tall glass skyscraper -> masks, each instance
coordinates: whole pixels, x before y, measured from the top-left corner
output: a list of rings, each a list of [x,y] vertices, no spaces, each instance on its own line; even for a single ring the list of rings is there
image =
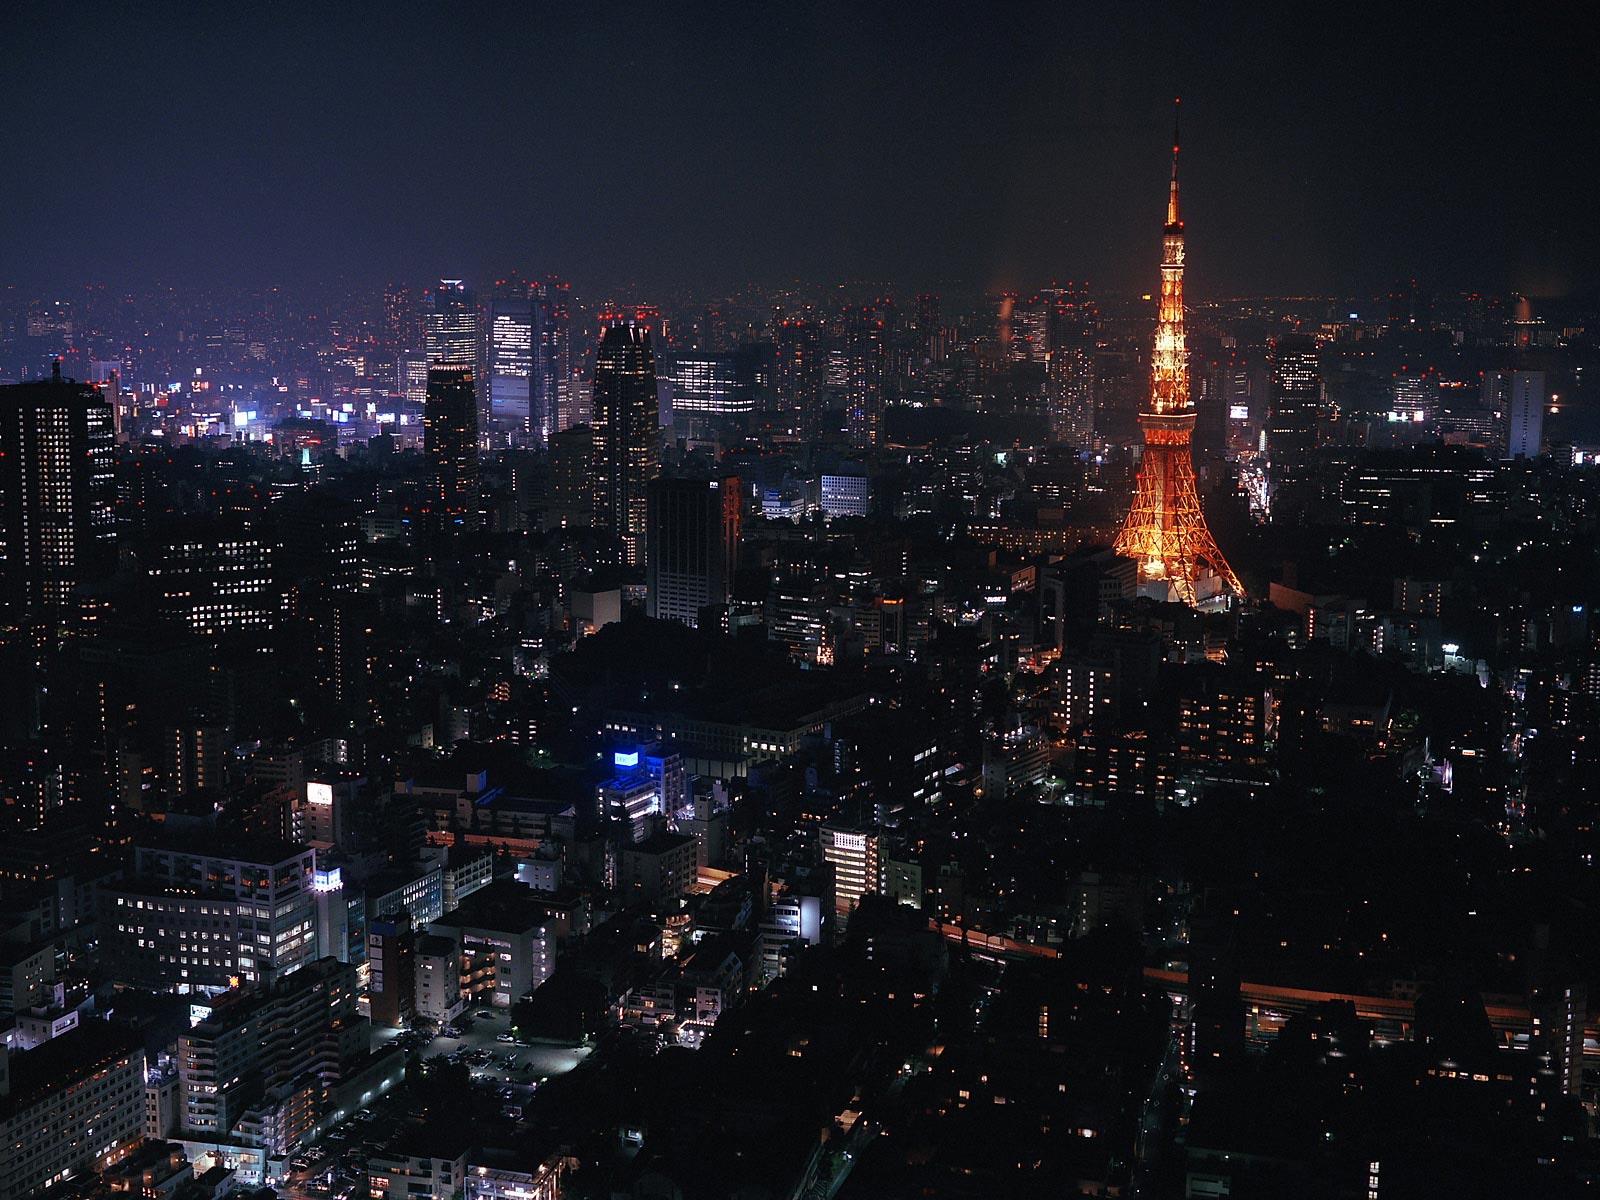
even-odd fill
[[[630,322],[619,321],[605,330],[597,351],[593,392],[592,439],[593,445],[592,478],[595,528],[611,535],[620,545],[621,562],[642,566],[646,558],[648,485],[659,472],[660,436],[654,356],[648,330]]]
[[[425,318],[426,353],[430,365],[441,363],[465,365],[477,370],[482,352],[482,339],[476,298],[461,280],[440,280],[432,295],[432,305]]]
[[[489,414],[495,427],[503,430],[532,431],[530,406],[534,358],[534,326],[533,301],[526,299],[492,299],[489,309]]]
[[[572,411],[572,360],[569,327],[569,286],[552,277],[533,286],[531,297],[533,348],[530,396],[529,431],[540,446],[547,444],[549,435],[577,424]]]

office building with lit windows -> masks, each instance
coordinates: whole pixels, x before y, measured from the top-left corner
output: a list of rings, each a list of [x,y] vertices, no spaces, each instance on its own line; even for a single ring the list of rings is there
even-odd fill
[[[823,859],[835,869],[834,892],[836,914],[845,915],[854,909],[864,894],[882,891],[883,856],[881,836],[871,831],[825,824],[819,829]]]
[[[115,488],[112,465],[114,434],[112,405],[93,388],[60,377],[58,366],[53,379],[0,387],[0,614],[15,620],[51,620],[64,614],[75,588],[109,575],[116,567],[114,512]]]
[[[271,539],[240,524],[195,523],[174,526],[139,549],[138,555],[153,611],[162,619],[205,637],[239,634],[267,635],[272,631],[279,606],[273,577],[278,548]]]
[[[98,1020],[85,1020],[72,1030],[22,1054],[11,1054],[0,1042],[0,1195],[10,1200],[21,1200],[64,1182],[109,1168],[128,1153],[144,1138],[146,1053],[124,1032]]]
[[[527,432],[530,428],[530,404],[534,357],[534,320],[533,303],[528,299],[497,299],[489,303],[488,391],[490,421],[492,428]]]
[[[428,365],[449,364],[478,369],[482,350],[482,335],[476,298],[461,280],[440,280],[431,297],[431,307],[424,315],[425,345]]]
[[[742,415],[753,410],[753,399],[740,394],[737,365],[734,354],[707,352],[685,352],[673,356],[668,374],[672,385],[672,405],[674,416],[693,413],[720,416]]]
[[[864,469],[853,465],[822,473],[819,479],[819,506],[827,518],[866,516],[871,512],[872,483]]]
[[[248,846],[233,838],[219,852],[189,844],[136,846],[130,877],[101,888],[101,950],[108,977],[126,985],[183,992],[224,990],[235,985],[265,983],[295,970],[318,956],[314,850],[281,842]]]
[[[371,1023],[359,1014],[357,968],[326,957],[267,988],[227,994],[178,1040],[179,1118],[183,1135],[188,1140],[263,1146],[273,1155],[291,1153],[312,1131],[322,1113],[324,1093],[364,1062],[369,1052]]]
[[[1270,398],[1267,429],[1267,451],[1275,470],[1293,472],[1307,465],[1315,452],[1321,415],[1322,389],[1319,347],[1313,339],[1302,336],[1286,336],[1278,340],[1271,352]]]

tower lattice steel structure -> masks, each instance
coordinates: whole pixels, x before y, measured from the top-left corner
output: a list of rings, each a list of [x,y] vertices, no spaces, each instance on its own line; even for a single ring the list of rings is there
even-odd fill
[[[1197,416],[1190,398],[1182,294],[1184,239],[1179,204],[1177,127],[1175,123],[1172,172],[1163,241],[1162,282],[1152,364],[1152,386],[1149,406],[1138,416],[1145,440],[1133,500],[1115,544],[1116,553],[1138,560],[1140,584],[1168,584],[1168,594],[1193,606],[1202,568],[1208,568],[1228,590],[1242,597],[1243,589],[1216,544],[1206,524],[1196,490],[1189,445]]]

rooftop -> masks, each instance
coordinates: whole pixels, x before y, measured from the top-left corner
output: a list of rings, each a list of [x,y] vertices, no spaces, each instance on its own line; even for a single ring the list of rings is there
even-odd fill
[[[508,878],[495,880],[466,898],[457,909],[432,923],[435,927],[490,929],[507,932],[523,932],[542,925],[547,918],[545,905],[530,887]]]
[[[9,1057],[10,1093],[0,1099],[0,1117],[9,1116],[34,1104],[51,1092],[59,1092],[72,1080],[112,1066],[120,1060],[135,1055],[143,1058],[143,1051],[127,1031],[102,1020],[86,1020],[74,1029],[36,1048]]]

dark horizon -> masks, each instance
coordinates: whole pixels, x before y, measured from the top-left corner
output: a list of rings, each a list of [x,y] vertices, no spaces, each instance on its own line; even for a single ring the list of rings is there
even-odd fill
[[[1389,8],[1310,28],[1284,15],[1028,5],[989,22],[961,21],[954,6],[918,11],[826,4],[782,16],[711,7],[685,17],[638,4],[613,5],[589,20],[487,4],[434,13],[419,6],[329,12],[296,3],[243,12],[173,6],[151,13],[26,3],[16,17],[0,151],[11,166],[0,284],[39,288],[184,280],[208,286],[294,284],[336,274],[361,283],[485,275],[507,267],[556,272],[596,288],[712,290],[792,279],[893,279],[912,289],[960,278],[994,290],[1085,278],[1096,291],[1138,295],[1154,285],[1173,95],[1184,97],[1184,190],[1194,296],[1381,294],[1408,277],[1431,289],[1569,296],[1600,284],[1600,236],[1587,210],[1597,88],[1570,36],[1503,6],[1456,13],[1450,26]]]

